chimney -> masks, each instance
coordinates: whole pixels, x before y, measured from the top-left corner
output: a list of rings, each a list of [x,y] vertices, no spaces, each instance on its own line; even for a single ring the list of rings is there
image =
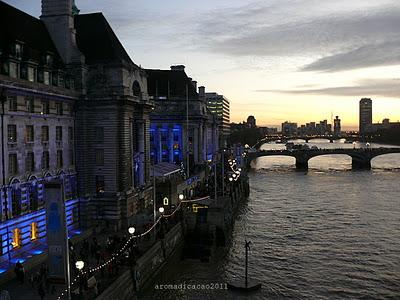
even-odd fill
[[[197,81],[192,80],[192,83],[195,90],[197,91]]]
[[[170,67],[172,69],[170,70],[177,71],[185,71],[185,66],[183,65],[174,65]]]
[[[205,99],[205,88],[204,86],[200,86],[198,89],[199,91],[199,98],[204,99]]]
[[[73,0],[42,0],[42,14],[40,18],[44,23],[62,59],[65,64],[76,63],[84,63],[84,57],[77,47],[76,43],[73,12]]]

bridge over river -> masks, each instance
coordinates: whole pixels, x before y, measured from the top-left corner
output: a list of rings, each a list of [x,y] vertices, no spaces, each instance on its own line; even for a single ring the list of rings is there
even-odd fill
[[[382,155],[394,153],[400,153],[400,148],[386,148],[382,147],[380,148],[375,148],[347,149],[343,148],[329,149],[304,149],[282,150],[265,150],[249,151],[247,154],[247,167],[250,168],[250,162],[257,158],[267,156],[290,156],[296,158],[296,168],[300,170],[308,170],[308,162],[311,158],[323,155],[349,155],[352,159],[352,169],[371,169],[371,160],[375,157]]]

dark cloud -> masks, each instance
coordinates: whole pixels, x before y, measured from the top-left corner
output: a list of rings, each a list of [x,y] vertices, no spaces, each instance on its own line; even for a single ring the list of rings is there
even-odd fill
[[[302,71],[316,71],[329,72],[342,71],[361,68],[379,66],[396,65],[400,64],[400,40],[390,41],[378,44],[370,44],[351,51],[341,53],[321,58],[310,64],[303,67]]]
[[[255,92],[272,93],[280,93],[293,94],[318,95],[341,96],[368,97],[377,96],[393,98],[400,98],[400,79],[368,79],[359,81],[355,85],[351,86],[344,86],[332,87],[316,89],[305,89],[283,90],[258,90]]]
[[[202,49],[205,47],[214,52],[235,56],[245,56],[272,57],[281,56],[319,57],[312,63],[306,66],[301,70],[312,71],[336,71],[382,65],[400,64],[398,50],[400,46],[400,7],[383,6],[379,9],[361,10],[351,12],[313,15],[303,15],[308,6],[303,7],[302,17],[294,13],[287,4],[268,6],[259,4],[254,6],[245,6],[240,9],[225,11],[223,14],[219,11],[204,18],[200,18],[196,33],[201,37]]]

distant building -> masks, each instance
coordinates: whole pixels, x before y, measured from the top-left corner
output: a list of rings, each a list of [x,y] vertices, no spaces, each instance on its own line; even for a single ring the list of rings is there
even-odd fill
[[[217,117],[218,129],[220,143],[219,141],[219,145],[224,145],[226,141],[227,136],[229,136],[230,132],[230,105],[229,100],[224,96],[218,94],[214,92],[212,93],[205,93],[207,103],[207,107],[209,111]]]
[[[389,122],[391,121],[387,118],[386,118],[382,120],[382,123],[374,123],[370,124],[365,127],[365,134],[374,134],[381,131],[386,130],[392,129],[394,127],[398,127],[400,126],[400,122]]]
[[[250,128],[256,128],[256,120],[254,116],[248,116],[247,121],[247,126]]]
[[[282,124],[282,135],[287,136],[292,136],[297,134],[297,123],[294,123],[286,121],[283,123]]]
[[[372,100],[369,98],[362,98],[359,103],[359,135],[363,137],[366,133],[366,128],[370,125],[372,124]]]
[[[192,169],[197,165],[203,164],[204,162],[213,158],[213,155],[218,148],[216,117],[208,111],[207,106],[204,87],[199,87],[199,92],[197,92],[197,83],[187,76],[185,70],[185,66],[171,66],[171,70],[158,70],[150,69],[146,70],[148,77],[148,92],[151,100],[155,101],[155,109],[150,115],[151,126],[150,127],[150,154],[155,163],[187,163],[189,157],[189,168]]]
[[[338,137],[339,135],[340,137],[341,131],[341,121],[337,115],[334,120],[334,136]]]
[[[277,128],[269,127],[258,127],[258,128],[260,132],[263,136],[272,135],[276,135],[278,131],[278,129]]]

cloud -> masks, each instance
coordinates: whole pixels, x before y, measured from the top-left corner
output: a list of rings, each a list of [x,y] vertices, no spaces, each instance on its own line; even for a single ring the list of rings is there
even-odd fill
[[[357,84],[350,86],[343,86],[331,87],[315,89],[304,89],[282,90],[258,90],[255,92],[270,93],[278,93],[293,94],[297,95],[301,94],[310,95],[319,95],[340,96],[369,97],[373,96],[393,98],[400,98],[400,79],[365,79],[357,82]]]
[[[371,44],[346,52],[324,57],[313,62],[301,68],[302,71],[313,71],[332,72],[349,70],[354,69],[378,66],[399,65],[400,63],[400,40],[390,41],[378,44]]]
[[[201,49],[235,57],[255,56],[260,57],[307,57],[316,60],[305,66],[299,66],[301,70],[310,71],[338,71],[357,68],[396,64],[400,63],[399,56],[396,51],[400,46],[400,6],[388,5],[395,2],[382,2],[381,6],[356,10],[342,11],[338,9],[329,12],[329,4],[320,4],[317,10],[314,1],[281,1],[277,3],[273,2],[269,5],[258,3],[224,11],[216,11],[200,19],[195,32],[199,37],[197,46]],[[341,4],[345,7],[349,5],[348,1]]]

